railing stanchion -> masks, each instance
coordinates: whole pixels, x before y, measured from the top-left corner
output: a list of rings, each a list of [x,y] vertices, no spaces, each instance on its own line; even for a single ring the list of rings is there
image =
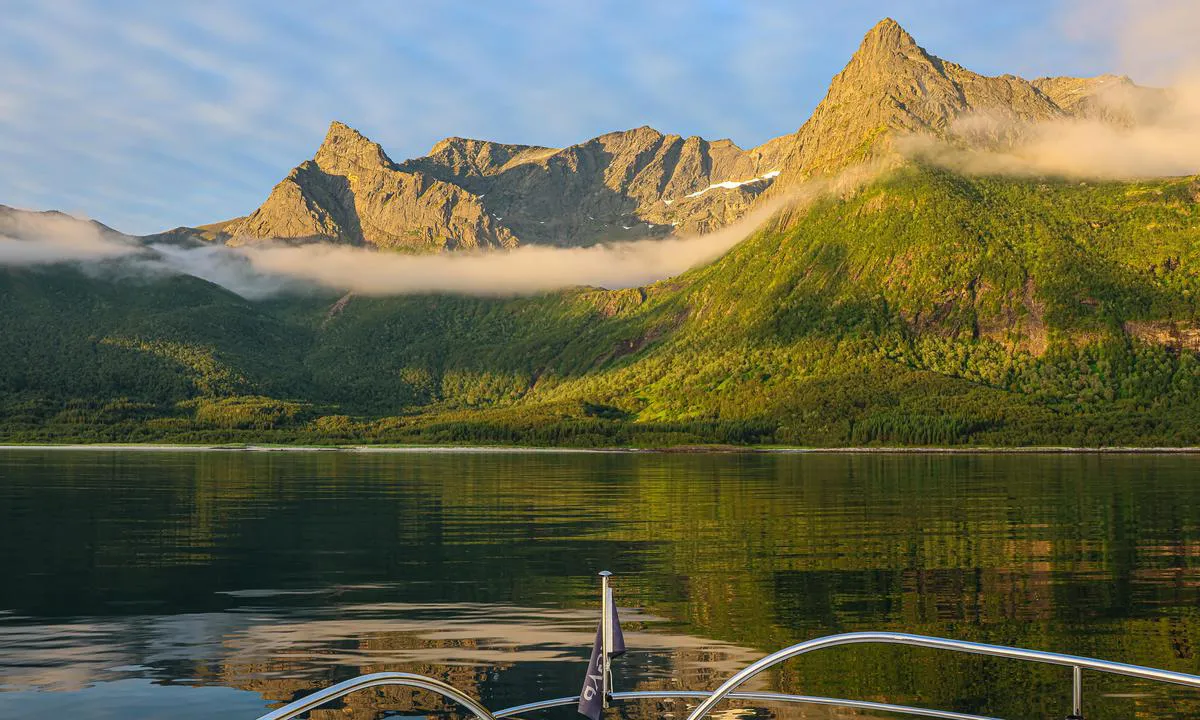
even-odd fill
[[[1072,694],[1072,714],[1068,716],[1066,720],[1084,720],[1082,709],[1082,668],[1075,664],[1072,668],[1073,689]]]
[[[601,598],[602,609],[601,618],[601,654],[602,676],[601,688],[603,708],[608,708],[611,691],[611,673],[609,652],[613,641],[610,612],[609,592],[610,594],[609,577],[613,574],[606,570],[599,573],[602,579]]]

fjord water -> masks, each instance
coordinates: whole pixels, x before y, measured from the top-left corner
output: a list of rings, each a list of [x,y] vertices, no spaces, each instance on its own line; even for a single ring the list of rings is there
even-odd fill
[[[442,677],[496,707],[578,692],[598,609],[595,571],[613,570],[630,652],[617,662],[617,689],[710,688],[756,656],[802,639],[852,630],[887,629],[1060,651],[1195,673],[1200,670],[1200,475],[1196,458],[1182,455],[744,455],[422,452],[391,454],[31,450],[0,450],[0,718],[252,718],[274,704],[366,671],[405,670]],[[832,650],[791,662],[758,685],[802,693],[909,703],[1016,718],[1065,717],[1070,675],[1062,669],[900,648],[858,647]],[[1200,717],[1200,692],[1086,674],[1087,718]],[[402,691],[372,691],[312,718],[375,718],[448,712],[431,698]],[[650,704],[623,706],[625,717],[678,717],[682,707]],[[777,712],[790,717],[846,717],[808,706]],[[572,717],[571,707],[545,716]]]

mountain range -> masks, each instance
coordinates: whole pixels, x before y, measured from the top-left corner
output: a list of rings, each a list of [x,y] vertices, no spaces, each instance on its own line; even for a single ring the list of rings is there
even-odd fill
[[[603,242],[710,232],[738,220],[776,184],[786,185],[839,170],[889,150],[895,135],[916,133],[949,139],[959,118],[983,114],[995,122],[1028,123],[1069,118],[1103,118],[1130,123],[1129,94],[1155,94],[1123,77],[1021,79],[1015,76],[985,77],[929,54],[896,22],[887,18],[872,28],[808,121],[795,132],[746,150],[729,141],[665,134],[649,127],[609,133],[563,149],[451,137],[438,142],[426,156],[395,163],[380,146],[341,122],[333,122],[315,156],[294,168],[250,215],[197,229],[179,228],[172,233],[235,244],[281,238],[345,243],[416,252],[513,247],[524,244],[580,246]]]
[[[903,138],[917,136],[955,147],[1004,147],[1040,123],[1079,119],[1132,128],[1168,96],[1119,76],[1035,79],[982,76],[927,53],[894,21],[874,26],[807,123],[754,149],[638,128],[559,149],[448,137],[422,157],[395,163],[380,146],[344,124],[334,122],[314,158],[298,165],[245,217],[141,238],[182,244],[329,243],[414,253],[509,249],[529,245],[571,247],[708,232],[788,196],[789,188],[866,163],[882,167],[870,180],[777,214],[719,259],[674,278],[628,290],[579,288],[510,299],[442,294],[377,298],[315,290],[251,300],[194,276],[139,274],[110,259],[104,272],[76,263],[0,268],[0,436],[10,440],[140,440],[680,445],[694,443],[842,445],[1200,444],[1200,183],[1194,177],[1117,181],[967,175],[900,153]],[[0,234],[19,234],[22,212],[0,211]]]

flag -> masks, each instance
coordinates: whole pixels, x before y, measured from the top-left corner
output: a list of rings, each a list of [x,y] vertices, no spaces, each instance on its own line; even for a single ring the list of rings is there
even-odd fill
[[[579,713],[595,720],[599,720],[603,708],[604,694],[608,689],[602,687],[603,681],[603,622],[603,618],[598,626],[593,648],[577,709]],[[611,645],[608,649],[608,657],[613,658],[625,653],[625,645],[611,589],[607,598],[611,631]]]

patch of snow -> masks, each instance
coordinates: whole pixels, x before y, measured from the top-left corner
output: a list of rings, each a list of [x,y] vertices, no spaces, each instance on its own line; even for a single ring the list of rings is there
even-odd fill
[[[625,230],[629,230],[632,229],[632,226],[626,226],[622,225],[622,226]]]
[[[773,170],[761,176],[741,181],[726,181],[709,185],[707,188],[691,193],[685,196],[687,198],[693,198],[701,196],[711,190],[718,189],[733,189],[741,186],[763,182],[771,180],[781,173],[777,170]]]

